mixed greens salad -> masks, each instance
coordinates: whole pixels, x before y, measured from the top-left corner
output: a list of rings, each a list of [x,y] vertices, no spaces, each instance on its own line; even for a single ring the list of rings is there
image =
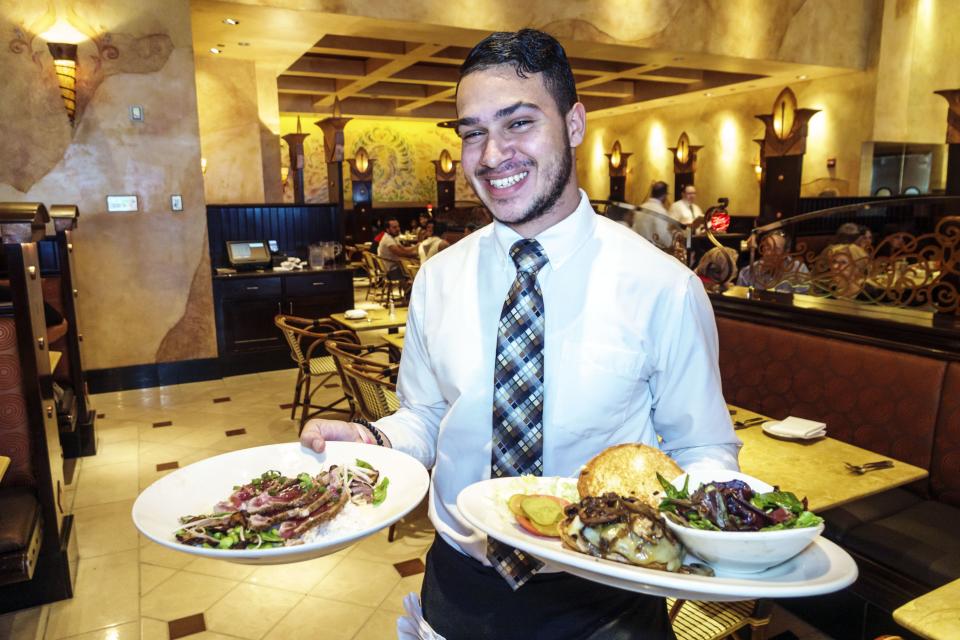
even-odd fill
[[[659,508],[667,517],[682,525],[704,530],[729,531],[770,531],[817,526],[824,520],[808,510],[806,497],[800,500],[791,492],[780,491],[778,487],[774,487],[774,491],[763,493],[754,492],[748,484],[740,480],[702,484],[691,494],[688,487],[689,475],[685,481],[683,488],[678,489],[658,473],[658,479],[666,495],[661,502]]]

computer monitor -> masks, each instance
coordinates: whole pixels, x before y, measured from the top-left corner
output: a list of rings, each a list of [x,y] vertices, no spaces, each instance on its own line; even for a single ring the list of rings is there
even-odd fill
[[[269,266],[271,261],[270,255],[266,243],[262,241],[227,241],[227,248],[228,259],[231,265],[235,267],[248,266]]]

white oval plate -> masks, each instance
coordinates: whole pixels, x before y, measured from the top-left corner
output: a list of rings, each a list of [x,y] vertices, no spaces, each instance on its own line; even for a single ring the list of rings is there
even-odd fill
[[[344,317],[348,319],[365,319],[368,315],[367,311],[363,309],[351,309],[344,312]]]
[[[293,442],[244,449],[209,458],[174,471],[155,482],[142,492],[133,505],[132,518],[139,531],[154,542],[174,550],[195,555],[245,564],[279,564],[302,561],[333,553],[393,524],[419,504],[427,492],[430,480],[426,470],[415,458],[390,448],[343,442],[328,442],[324,453],[320,454]],[[389,480],[386,499],[378,506],[347,504],[341,513],[320,527],[319,535],[311,542],[300,545],[259,550],[244,549],[232,550],[211,549],[180,544],[174,537],[180,526],[178,518],[190,514],[210,513],[218,502],[227,499],[235,485],[243,484],[269,470],[276,470],[290,477],[305,471],[314,475],[333,464],[351,464],[358,458],[368,462]]]
[[[730,575],[720,572],[714,577],[681,574],[644,568],[600,559],[565,548],[559,540],[535,536],[525,531],[515,522],[506,505],[506,501],[512,493],[536,491],[529,478],[499,478],[471,484],[458,495],[457,505],[460,513],[472,526],[490,536],[533,555],[556,568],[595,582],[646,594],[705,601],[734,601],[754,598],[801,597],[834,592],[852,584],[858,575],[857,566],[851,557],[837,545],[821,537],[788,562],[759,573]],[[541,484],[543,493],[555,490],[558,478],[533,478]],[[567,481],[575,494],[576,479],[562,479]],[[697,558],[688,555],[684,562],[700,562]]]

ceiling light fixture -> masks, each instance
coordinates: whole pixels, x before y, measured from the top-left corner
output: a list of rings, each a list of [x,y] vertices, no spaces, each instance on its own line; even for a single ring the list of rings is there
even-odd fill
[[[233,18],[228,18],[223,19],[223,23],[228,25],[235,26],[239,24],[239,21]]]
[[[714,94],[711,92],[707,92],[703,95],[707,97],[712,97]]]
[[[212,47],[208,50],[213,54],[218,54],[222,53],[221,49],[220,49],[216,47]]]
[[[795,77],[799,80],[805,80],[809,77],[807,75],[803,74],[802,74]]]
[[[239,47],[240,46],[242,47],[246,47],[250,46],[250,42],[242,41],[237,43]]]

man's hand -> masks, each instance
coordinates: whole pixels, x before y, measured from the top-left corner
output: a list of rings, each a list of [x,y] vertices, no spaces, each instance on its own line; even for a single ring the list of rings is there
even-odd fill
[[[311,419],[305,425],[300,437],[300,444],[317,452],[323,452],[327,441],[363,442],[360,436],[357,425],[347,422],[334,420],[316,419]]]

